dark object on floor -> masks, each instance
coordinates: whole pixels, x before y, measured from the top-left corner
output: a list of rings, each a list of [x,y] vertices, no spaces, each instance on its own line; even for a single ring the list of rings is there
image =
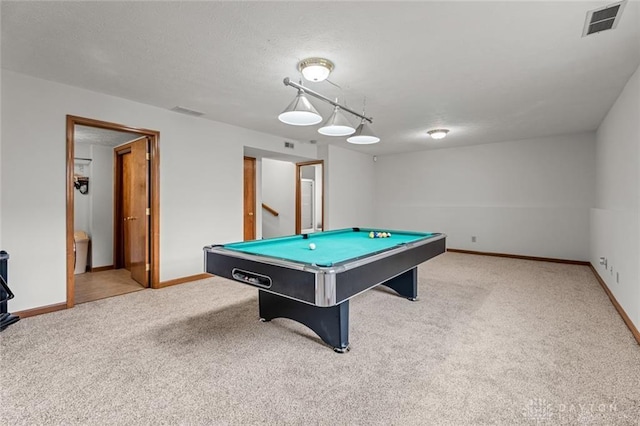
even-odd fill
[[[8,313],[7,301],[15,297],[14,296],[7,284],[8,270],[8,261],[9,257],[8,253],[4,251],[0,251],[0,332],[10,325],[18,321],[19,317]]]

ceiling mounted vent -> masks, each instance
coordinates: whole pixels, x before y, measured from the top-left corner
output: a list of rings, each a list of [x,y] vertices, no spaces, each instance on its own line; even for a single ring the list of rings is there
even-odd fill
[[[176,106],[170,110],[172,111],[196,117],[199,117],[204,115],[204,113],[188,109],[183,107],[177,106]]]
[[[615,29],[619,21],[622,12],[627,1],[628,0],[624,0],[619,2],[608,5],[604,7],[587,12],[586,18],[583,31],[583,37],[592,34],[611,29]]]

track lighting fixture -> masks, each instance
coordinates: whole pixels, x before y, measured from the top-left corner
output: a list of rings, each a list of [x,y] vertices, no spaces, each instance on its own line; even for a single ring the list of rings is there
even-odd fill
[[[298,90],[298,94],[286,109],[277,118],[282,122],[290,125],[301,126],[305,126],[318,124],[322,121],[322,117],[309,101],[302,90]]]
[[[328,98],[321,94],[292,81],[288,77],[283,80],[284,86],[290,86],[298,89],[298,94],[294,100],[283,113],[278,116],[279,120],[287,124],[296,125],[313,125],[322,121],[322,117],[308,100],[305,95],[309,95],[328,103],[334,106],[333,113],[323,124],[318,131],[321,134],[329,136],[343,136],[354,135],[346,140],[355,144],[369,144],[381,141],[372,131],[369,125],[373,119],[357,112]],[[361,123],[356,130],[345,116],[343,110],[361,119]]]
[[[366,121],[367,120],[362,120],[360,124],[357,128],[354,134],[347,138],[347,142],[355,144],[371,144],[379,142],[380,138],[375,135],[370,128]]]
[[[353,134],[356,130],[351,124],[341,111],[339,106],[335,106],[332,114],[325,122],[322,127],[317,130],[321,134],[329,136],[347,136]]]

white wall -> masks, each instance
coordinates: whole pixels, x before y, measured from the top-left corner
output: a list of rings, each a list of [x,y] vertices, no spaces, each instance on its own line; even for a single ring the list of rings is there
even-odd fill
[[[2,188],[2,162],[3,164],[2,158],[3,146],[2,142],[4,133],[0,130],[0,193]],[[0,194],[0,250],[4,250],[3,246],[2,233],[2,197]],[[2,68],[0,67],[0,99],[2,99]],[[0,117],[2,117],[2,106],[3,102],[0,102]],[[0,20],[1,18],[1,11],[0,13]],[[0,64],[1,66],[1,58],[0,60]]]
[[[75,157],[91,159],[92,162],[76,161],[75,172],[83,176],[89,177],[89,191],[86,195],[74,190],[74,230],[84,231],[88,233],[91,241],[89,248],[90,254],[88,258],[89,266],[94,267],[109,266],[113,265],[113,148],[100,145],[81,144],[77,143],[75,147]]]
[[[377,227],[443,232],[447,234],[447,244],[449,248],[586,261],[588,257],[589,229],[589,210],[592,205],[595,181],[595,134],[589,133],[555,137],[417,152],[379,157],[376,166],[375,212]],[[477,237],[477,243],[470,242],[472,235]]]
[[[17,296],[12,302],[12,310],[17,311],[61,303],[66,300],[66,215],[65,142],[67,114],[160,131],[160,280],[164,281],[203,272],[203,245],[242,240],[242,198],[243,148],[247,146],[308,158],[317,158],[316,146],[298,143],[294,151],[284,148],[282,138],[208,120],[181,115],[171,111],[3,70],[2,75],[2,163],[0,167],[2,185],[2,248],[9,251],[12,287]],[[23,188],[29,188],[28,197]]]
[[[636,327],[640,330],[640,182],[640,67],[630,79],[614,105],[610,110],[597,131],[597,147],[596,162],[597,178],[595,207],[591,212],[591,234],[590,261]],[[606,257],[608,261],[608,271],[599,263],[599,257]]]
[[[280,214],[277,217],[266,211],[262,211],[262,238],[268,238],[295,234],[295,176],[296,166],[294,163],[264,158],[262,160],[262,202],[275,210]]]
[[[90,199],[92,195],[92,171],[91,162],[85,161],[74,161],[74,173],[83,176],[89,177],[89,194],[82,194],[77,190],[74,189],[74,230],[79,230],[84,231],[90,234],[90,218],[91,214],[90,210],[91,206]],[[91,149],[90,145],[84,145],[76,144],[75,153],[75,157],[90,159],[91,157]]]
[[[376,189],[374,185],[374,165],[372,156],[331,145],[326,145],[319,152],[325,161],[325,220],[324,229],[329,230],[353,227],[370,227],[374,225],[374,202],[373,195]]]
[[[114,224],[114,157],[113,148],[100,145],[91,145],[91,156],[93,160],[91,164],[92,175],[90,181],[89,191],[91,203],[91,220],[90,224],[91,246],[91,267],[114,266],[113,250]]]

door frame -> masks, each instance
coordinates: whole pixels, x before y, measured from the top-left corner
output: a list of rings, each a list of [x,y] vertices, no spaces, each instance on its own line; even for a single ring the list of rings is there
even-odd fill
[[[321,197],[322,203],[321,218],[323,231],[325,228],[325,219],[324,215],[325,209],[325,180],[324,159],[304,162],[296,163],[296,178],[295,210],[295,233],[300,235],[301,231],[301,167],[312,165],[322,165],[322,192]]]
[[[159,191],[159,167],[160,163],[159,150],[159,131],[135,127],[71,115],[66,115],[66,247],[67,295],[66,305],[68,309],[75,305],[74,249],[74,199],[75,195],[74,180],[74,158],[75,150],[74,131],[75,125],[80,125],[139,134],[141,136],[147,136],[150,140],[149,154],[150,216],[149,246],[150,275],[149,279],[151,288],[159,288],[160,281],[159,266],[159,218],[160,214]]]

